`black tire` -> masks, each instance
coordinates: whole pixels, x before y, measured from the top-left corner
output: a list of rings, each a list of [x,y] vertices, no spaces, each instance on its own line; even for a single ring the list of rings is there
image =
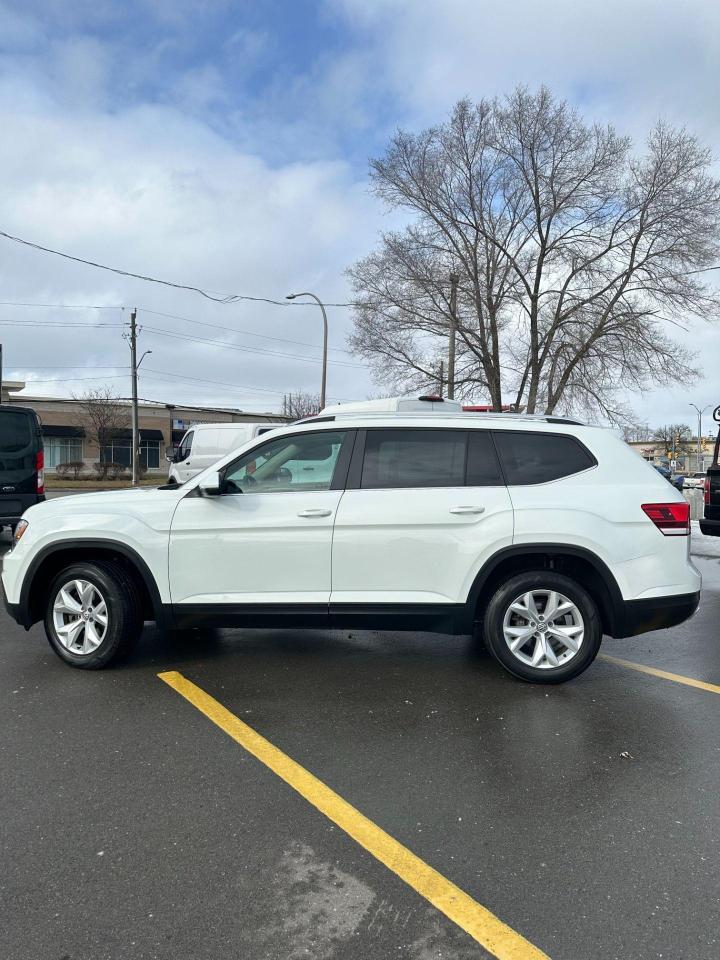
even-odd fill
[[[71,666],[82,669],[102,669],[128,652],[132,647],[142,631],[143,624],[141,600],[134,580],[121,565],[111,561],[76,562],[63,569],[52,581],[48,596],[45,619],[45,629],[50,645],[58,656]],[[54,603],[62,587],[75,580],[89,583],[97,590],[104,603],[107,615],[107,621],[101,641],[92,651],[85,653],[72,651],[62,642],[56,628],[54,613]]]
[[[602,627],[596,603],[584,588],[569,577],[551,571],[537,570],[519,574],[497,587],[488,604],[483,621],[483,632],[487,648],[504,668],[518,678],[534,683],[561,683],[576,677],[590,666],[597,655],[602,637]],[[525,663],[511,651],[505,638],[503,625],[506,614],[516,599],[529,592],[546,590],[560,593],[575,605],[582,618],[584,633],[578,650],[566,662],[556,666],[539,667]]]

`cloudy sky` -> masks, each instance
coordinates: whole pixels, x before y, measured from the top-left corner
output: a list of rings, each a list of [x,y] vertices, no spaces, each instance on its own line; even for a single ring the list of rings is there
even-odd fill
[[[443,120],[457,98],[499,95],[519,84],[546,83],[592,118],[612,122],[639,141],[659,115],[697,132],[720,157],[720,5],[712,0],[547,0],[500,4],[477,0],[19,0],[0,1],[0,230],[79,256],[213,291],[282,300],[292,290],[312,290],[328,301],[343,303],[349,295],[343,269],[370,249],[392,219],[367,190],[367,160],[380,153],[396,126],[415,128]],[[140,394],[161,401],[232,405],[254,410],[277,410],[284,391],[318,389],[321,329],[317,308],[253,303],[218,305],[196,295],[121,277],[44,254],[0,238],[0,325],[6,377],[36,381],[32,393],[64,396],[104,381],[128,395],[128,349],[122,335],[130,307],[138,306],[142,350],[153,350],[142,364]],[[717,328],[695,324],[686,339],[699,350],[705,377],[693,387],[631,398],[640,417],[652,423],[688,419],[688,402],[720,404],[720,318]],[[328,392],[332,399],[361,398],[376,390],[360,360],[344,351],[350,311],[329,308],[331,355]],[[101,310],[15,304],[93,305]]]

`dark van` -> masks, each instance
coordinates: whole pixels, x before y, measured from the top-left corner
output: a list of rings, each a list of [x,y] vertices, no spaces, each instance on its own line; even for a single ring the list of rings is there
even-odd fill
[[[720,536],[720,428],[715,444],[713,462],[707,473],[704,484],[704,519],[700,520],[700,529],[704,535]],[[713,419],[720,424],[720,405],[714,410]]]
[[[10,525],[13,529],[26,509],[45,500],[44,489],[44,455],[40,422],[34,410],[28,408],[0,404],[0,526]]]

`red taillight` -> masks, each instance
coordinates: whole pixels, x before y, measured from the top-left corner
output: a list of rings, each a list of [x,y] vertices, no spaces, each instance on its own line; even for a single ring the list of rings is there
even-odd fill
[[[37,492],[39,494],[44,493],[44,453],[41,449],[36,455]]]
[[[706,476],[704,480],[704,504],[710,504],[710,477]]]
[[[690,505],[686,502],[643,504],[641,508],[664,535],[690,535]]]

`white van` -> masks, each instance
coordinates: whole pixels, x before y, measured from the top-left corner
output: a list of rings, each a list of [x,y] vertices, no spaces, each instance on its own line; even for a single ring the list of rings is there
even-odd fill
[[[169,482],[183,483],[211,465],[224,456],[258,436],[273,430],[283,424],[235,422],[233,423],[216,423],[198,424],[190,428],[183,437],[174,454],[168,454],[167,459],[171,464],[169,472]]]

